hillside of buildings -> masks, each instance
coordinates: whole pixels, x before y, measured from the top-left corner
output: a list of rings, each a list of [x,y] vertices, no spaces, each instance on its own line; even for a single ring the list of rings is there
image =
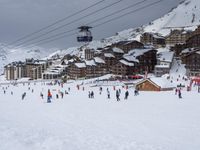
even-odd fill
[[[179,66],[183,66],[184,70],[183,75],[190,76],[198,76],[200,68],[198,64],[199,60],[199,50],[198,46],[200,42],[199,38],[200,34],[200,24],[198,18],[199,14],[198,7],[199,2],[194,0],[186,0],[163,17],[152,22],[148,25],[135,29],[131,29],[120,32],[115,36],[97,41],[93,41],[80,47],[73,47],[66,49],[56,51],[48,56],[41,59],[42,55],[39,50],[27,51],[29,55],[18,53],[18,55],[14,55],[15,51],[9,52],[9,57],[3,56],[2,59],[9,59],[10,60],[14,58],[23,61],[14,61],[6,65],[4,69],[4,73],[7,80],[13,80],[20,79],[25,77],[33,80],[36,79],[85,79],[99,77],[108,74],[114,74],[128,79],[137,77],[138,75],[145,77],[146,74],[151,73],[158,77],[168,74],[171,75],[171,70],[173,70],[174,63],[180,59]],[[27,60],[20,59],[16,56],[22,56]],[[178,74],[179,70],[175,69],[176,73]],[[36,58],[30,57],[30,55]]]

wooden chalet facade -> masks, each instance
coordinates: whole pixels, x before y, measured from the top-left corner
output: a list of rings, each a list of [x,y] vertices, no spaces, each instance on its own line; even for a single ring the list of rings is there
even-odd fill
[[[116,47],[121,49],[125,52],[123,53],[128,53],[129,51],[133,49],[144,48],[144,44],[142,44],[142,43],[135,40],[131,41],[122,41],[112,44],[111,47]]]
[[[83,62],[77,62],[70,64],[68,67],[68,74],[69,78],[74,79],[85,78],[86,76],[86,64]]]
[[[187,73],[188,76],[200,76],[200,48],[194,48],[190,49],[185,49],[181,54],[182,63],[186,65],[185,66]]]
[[[121,60],[111,67],[111,73],[117,75],[127,76],[136,74],[136,65],[135,67],[136,62],[128,62],[127,60],[121,59]]]
[[[128,54],[124,54],[123,59],[124,59],[129,62],[135,62],[134,65],[135,65],[134,70],[135,73],[144,74],[147,72],[149,72],[153,73],[155,65],[156,65],[157,61],[156,56],[157,50],[153,49],[134,49],[130,51],[129,52]],[[132,73],[131,75],[133,75]]]
[[[165,37],[162,36],[156,33],[145,32],[145,34],[144,32],[140,38],[140,42],[141,42],[146,45],[152,45],[157,48],[165,46]]]
[[[200,34],[196,34],[192,36],[186,41],[187,48],[188,47],[200,47]]]
[[[145,79],[136,84],[135,88],[139,90],[140,91],[170,91],[174,89],[175,87],[174,85],[170,84],[168,80],[156,78],[155,79],[153,78],[148,78],[146,79]],[[163,81],[164,80],[166,81]]]
[[[187,40],[191,35],[192,33],[191,31],[179,30],[175,29],[177,30],[171,30],[170,34],[168,36],[167,35],[165,39],[166,45],[168,45],[173,46],[177,44],[185,44]]]

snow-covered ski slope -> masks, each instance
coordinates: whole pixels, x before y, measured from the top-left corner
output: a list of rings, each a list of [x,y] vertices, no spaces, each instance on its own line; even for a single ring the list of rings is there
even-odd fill
[[[0,96],[0,150],[78,150],[166,150],[199,150],[200,144],[199,140],[200,134],[200,96],[195,87],[192,92],[182,91],[183,98],[180,100],[174,91],[168,92],[140,92],[138,96],[134,96],[134,89],[128,88],[129,94],[128,100],[124,100],[125,89],[121,87],[116,87],[116,89],[121,89],[120,101],[116,102],[115,93],[112,86],[103,86],[103,91],[100,96],[99,87],[90,87],[90,84],[81,86],[79,91],[76,86],[77,82],[69,84],[64,84],[63,88],[57,85],[52,86],[39,83],[35,85],[33,83],[24,85],[20,84],[15,86],[9,85],[1,85]],[[64,95],[64,98],[56,99],[56,94],[60,91],[66,91],[70,87],[69,94]],[[47,89],[51,90],[53,96],[52,103],[46,103]],[[88,99],[88,91],[94,91],[94,99]],[[109,88],[111,99],[107,99],[107,88]],[[21,97],[24,91],[27,95],[23,101]],[[43,100],[40,96],[41,91],[45,95]],[[2,87],[7,88],[5,95],[3,92]],[[10,94],[12,90],[13,95]]]
[[[182,28],[182,27],[189,30],[194,30],[199,24],[200,26],[200,1],[198,0],[185,0],[185,1],[181,3],[178,7],[174,9],[170,12],[164,16],[152,22],[151,25],[146,26],[144,29],[145,32],[156,32],[160,33],[165,36],[169,33],[172,28],[164,29],[168,27]]]

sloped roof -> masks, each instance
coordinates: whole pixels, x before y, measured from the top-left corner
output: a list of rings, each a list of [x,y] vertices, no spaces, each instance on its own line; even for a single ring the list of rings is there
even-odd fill
[[[94,57],[95,62],[98,63],[105,63],[105,61],[99,57]]]
[[[174,52],[161,52],[157,55],[159,55],[158,60],[162,61],[171,62],[173,61]]]
[[[96,64],[94,60],[85,60],[86,65],[89,66],[96,66]]]
[[[164,78],[160,77],[155,77],[151,78],[145,79],[137,83],[136,85],[138,85],[146,81],[149,81],[150,82],[157,87],[162,89],[169,88],[173,88],[177,87],[168,80]]]
[[[130,66],[134,66],[134,63],[130,63],[130,62],[123,60],[118,61],[122,63],[125,65]]]
[[[86,66],[86,64],[84,63],[75,63],[75,67],[76,66],[79,68],[85,68]]]
[[[124,51],[122,49],[115,47],[111,49],[114,51],[112,52],[119,53],[124,53]]]
[[[104,53],[105,58],[106,57],[110,57],[114,58],[115,56],[113,54],[109,53]]]

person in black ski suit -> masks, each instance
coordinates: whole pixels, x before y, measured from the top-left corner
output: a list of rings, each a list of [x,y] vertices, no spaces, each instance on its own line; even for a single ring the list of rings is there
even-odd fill
[[[124,97],[125,100],[128,99],[129,93],[127,90],[125,93],[125,99]]]
[[[116,97],[117,101],[120,101],[119,95],[120,97],[120,95],[118,90],[116,90]]]

